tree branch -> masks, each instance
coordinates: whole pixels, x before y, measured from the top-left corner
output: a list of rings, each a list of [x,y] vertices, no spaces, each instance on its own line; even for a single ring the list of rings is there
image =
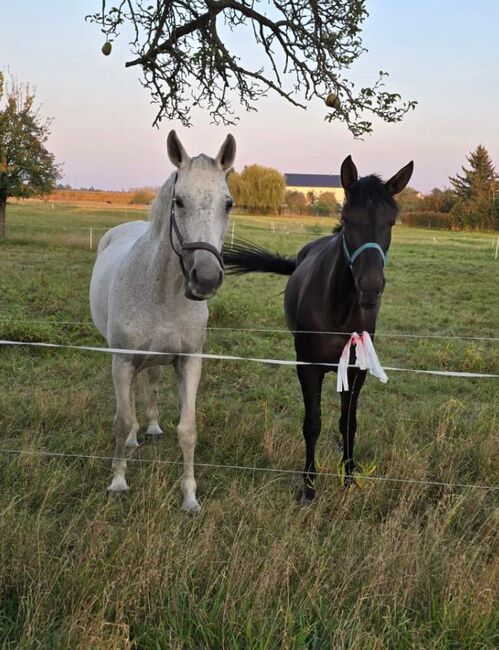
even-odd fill
[[[152,0],[122,0],[118,5],[86,17],[89,21],[101,24],[108,39],[116,39],[123,24],[131,24],[136,38],[130,44],[135,57],[125,63],[126,67],[142,67],[143,85],[150,90],[153,101],[160,107],[153,123],[158,124],[161,119],[180,119],[184,125],[191,125],[191,110],[195,106],[208,109],[214,121],[232,124],[238,119],[231,104],[230,97],[237,94],[241,108],[255,111],[255,103],[270,90],[294,105],[303,108],[313,97],[323,101],[330,92],[336,96],[334,111],[327,113],[324,119],[342,121],[356,137],[372,131],[371,115],[389,122],[400,121],[417,103],[413,101],[402,103],[399,94],[384,91],[386,73],[381,72],[373,84],[356,92],[352,83],[346,76],[350,67],[364,51],[361,38],[361,26],[367,15],[366,0],[229,0],[156,0],[156,6],[149,4]],[[217,30],[222,18],[227,29],[243,33],[244,26],[253,30],[255,49],[264,55],[265,64],[258,71],[240,60]],[[266,9],[259,12],[258,4]]]

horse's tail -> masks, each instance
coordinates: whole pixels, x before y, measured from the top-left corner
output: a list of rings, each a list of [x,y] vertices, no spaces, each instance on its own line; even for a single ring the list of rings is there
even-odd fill
[[[240,275],[251,272],[255,272],[272,273],[281,275],[290,276],[296,268],[296,259],[283,256],[277,253],[273,253],[262,247],[247,240],[239,239],[230,244],[224,244],[222,253],[227,274]]]

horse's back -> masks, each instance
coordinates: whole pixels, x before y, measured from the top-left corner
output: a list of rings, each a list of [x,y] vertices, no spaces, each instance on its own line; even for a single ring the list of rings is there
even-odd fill
[[[331,241],[336,235],[328,235],[312,241],[307,243],[298,253],[297,258],[297,266],[299,266],[307,257],[311,255],[315,255],[322,251]]]
[[[127,222],[114,227],[105,233],[99,243],[97,251],[98,256],[105,250],[112,246],[119,245],[120,247],[129,245],[131,247],[136,240],[145,233],[151,222],[141,220],[139,221]]]
[[[135,221],[119,225],[106,232],[99,243],[96,260],[94,266],[90,286],[90,303],[92,319],[103,336],[107,337],[108,310],[109,304],[109,294],[114,280],[121,265],[135,243],[149,229],[150,221]]]

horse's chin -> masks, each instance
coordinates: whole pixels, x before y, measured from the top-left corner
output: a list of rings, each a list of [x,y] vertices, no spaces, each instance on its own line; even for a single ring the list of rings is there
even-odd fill
[[[184,294],[187,299],[194,301],[204,301],[210,299],[216,294],[216,290],[208,294],[204,294],[196,292],[190,285],[187,285]]]
[[[373,310],[379,307],[381,301],[377,301],[373,303],[363,301],[359,301],[359,306],[362,310],[369,311]]]

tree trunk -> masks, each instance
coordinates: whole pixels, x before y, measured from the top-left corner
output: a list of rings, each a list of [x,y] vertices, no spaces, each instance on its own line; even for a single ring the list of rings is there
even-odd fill
[[[0,197],[0,240],[6,237],[6,207],[7,199],[1,196]]]

